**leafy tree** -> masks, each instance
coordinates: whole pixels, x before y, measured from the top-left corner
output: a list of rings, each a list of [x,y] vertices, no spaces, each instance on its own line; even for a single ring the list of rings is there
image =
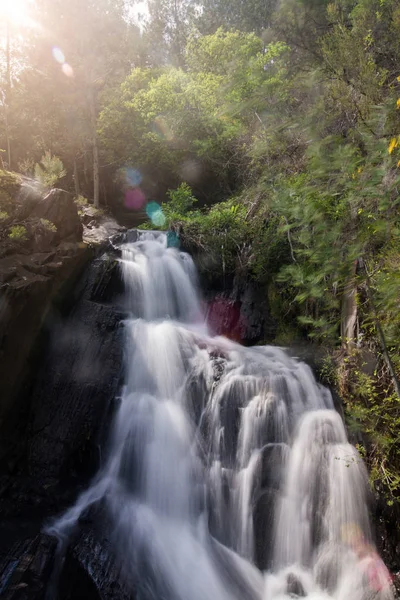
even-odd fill
[[[179,67],[184,65],[184,53],[187,39],[192,28],[196,12],[196,5],[190,0],[148,0],[148,7],[150,18],[144,33],[144,43],[148,49],[149,60],[152,66],[159,66],[168,64]]]
[[[259,107],[265,108],[265,96],[273,102],[278,90],[282,101],[285,97],[283,64],[287,46],[283,44],[271,44],[264,53],[261,41],[253,34],[244,34],[219,30],[212,36],[190,38],[186,49],[187,70],[171,67],[160,69],[135,69],[109,100],[99,119],[99,133],[109,161],[134,165],[158,180],[164,180],[170,185],[185,178],[185,165],[187,161],[197,161],[196,173],[210,174],[217,182],[215,197],[222,192],[232,192],[245,174],[247,147],[246,137],[249,125],[260,127]]]
[[[26,159],[37,161],[47,149],[61,157],[70,173],[74,173],[76,192],[80,191],[79,179],[83,179],[85,189],[92,185],[94,201],[99,204],[101,158],[99,154],[97,135],[97,117],[107,89],[123,79],[130,70],[134,62],[140,60],[141,48],[136,49],[135,40],[139,39],[139,30],[125,19],[125,3],[121,1],[102,0],[98,2],[82,2],[75,0],[67,3],[59,1],[36,0],[32,9],[32,17],[40,26],[41,35],[37,35],[36,30],[26,32],[26,44],[28,48],[16,79],[13,82],[13,101],[10,114],[13,130],[16,163]]]
[[[198,18],[198,23],[199,29],[205,33],[214,33],[218,27],[223,27],[227,29],[234,29],[249,32],[254,32],[259,35],[267,28],[271,25],[272,17],[277,4],[276,0],[248,0],[244,2],[241,0],[201,0],[201,12]]]

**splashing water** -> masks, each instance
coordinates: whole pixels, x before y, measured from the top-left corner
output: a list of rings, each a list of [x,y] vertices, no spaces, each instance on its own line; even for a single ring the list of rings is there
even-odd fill
[[[126,288],[126,300],[133,316],[125,321],[126,375],[121,404],[112,430],[108,460],[76,504],[48,529],[65,542],[85,508],[101,502],[107,511],[112,541],[128,586],[134,582],[139,599],[203,600],[282,600],[304,595],[311,600],[388,600],[393,597],[388,572],[373,547],[368,511],[369,496],[366,470],[354,447],[348,444],[342,420],[334,410],[330,392],[316,382],[309,367],[287,356],[283,350],[273,347],[244,348],[228,340],[209,336],[196,290],[196,272],[190,256],[168,247],[165,234],[143,233],[135,243],[122,246],[121,266]]]

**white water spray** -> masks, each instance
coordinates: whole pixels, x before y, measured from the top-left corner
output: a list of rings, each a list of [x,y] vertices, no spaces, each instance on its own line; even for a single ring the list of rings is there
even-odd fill
[[[136,243],[123,245],[121,264],[131,316],[126,322],[126,374],[122,400],[112,431],[108,459],[88,490],[49,530],[65,541],[85,508],[102,500],[112,525],[109,534],[121,567],[121,577],[134,582],[139,598],[181,600],[282,600],[305,595],[311,600],[388,600],[393,597],[387,571],[374,550],[368,515],[368,484],[364,466],[354,447],[348,444],[343,424],[334,409],[330,393],[316,382],[309,368],[275,347],[244,348],[224,338],[212,338],[206,328],[196,287],[196,271],[189,256],[167,247],[165,234],[143,234]]]

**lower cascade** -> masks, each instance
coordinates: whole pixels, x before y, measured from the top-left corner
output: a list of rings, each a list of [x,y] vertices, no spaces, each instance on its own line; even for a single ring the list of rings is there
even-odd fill
[[[121,266],[125,287],[125,299],[130,315],[125,321],[125,382],[103,466],[90,486],[63,516],[47,528],[64,546],[84,512],[96,506],[120,566],[120,578],[139,600],[282,600],[301,596],[314,600],[361,600],[393,598],[390,575],[375,550],[369,516],[370,493],[366,469],[356,449],[348,443],[343,421],[334,408],[330,392],[317,383],[310,368],[276,347],[245,348],[223,337],[213,337],[207,329],[206,318],[197,290],[196,271],[190,256],[168,246],[166,234],[142,232],[136,242],[121,245]]]

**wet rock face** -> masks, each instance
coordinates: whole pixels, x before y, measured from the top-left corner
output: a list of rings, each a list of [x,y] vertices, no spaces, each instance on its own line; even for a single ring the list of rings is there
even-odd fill
[[[245,345],[252,345],[274,337],[276,326],[270,315],[267,299],[262,296],[256,285],[252,282],[235,278],[225,289],[216,291],[212,290],[206,290],[205,297],[207,305],[207,314],[208,322],[212,332],[217,335],[222,335]]]
[[[95,248],[106,247],[109,237],[121,229],[111,217],[98,210],[98,218],[86,237],[83,244],[84,230],[72,194],[60,189],[54,189],[45,194],[37,182],[28,178],[11,178],[14,182],[13,187],[5,190],[0,187],[0,200],[6,194],[8,216],[0,233],[0,379],[2,383],[2,391],[0,399],[0,431],[8,428],[7,421],[16,410],[24,383],[35,370],[38,357],[34,348],[44,324],[48,321],[50,308],[59,298],[68,296],[75,285],[82,271],[96,253]],[[16,235],[12,235],[13,228],[17,223],[19,227]],[[0,460],[2,453],[2,445],[0,437]]]
[[[83,456],[96,468],[100,459],[99,440],[95,440],[97,433],[106,428],[110,417],[106,408],[117,397],[122,367],[122,332],[120,322],[123,315],[118,308],[110,302],[110,296],[119,293],[110,274],[110,258],[104,256],[96,260],[91,267],[88,276],[83,283],[83,296],[68,318],[54,324],[51,331],[51,338],[44,362],[37,376],[31,395],[32,422],[28,457],[29,471],[38,476],[59,477],[62,472],[73,472]]]
[[[56,584],[59,600],[76,600],[78,592],[84,600],[130,600],[135,594],[125,588],[119,565],[114,555],[109,541],[95,529],[83,528],[78,537],[68,548],[60,577]]]
[[[72,286],[76,275],[80,273],[91,254],[86,248],[68,248],[63,246],[54,251],[29,254],[17,254],[0,259],[0,379],[2,383],[2,392],[0,402],[0,429],[16,406],[18,394],[25,379],[29,374],[32,351],[46,316],[53,300],[67,286],[69,281]]]
[[[9,550],[0,550],[0,596],[5,600],[40,600],[44,598],[48,580],[53,569],[56,544],[55,539],[42,533],[30,538],[14,543]]]
[[[35,347],[35,369],[29,384],[25,385],[14,411],[1,430],[4,452],[0,465],[0,582],[4,582],[5,598],[33,600],[43,598],[55,561],[55,539],[45,551],[39,550],[42,544],[38,537],[44,523],[70,506],[97,470],[103,459],[102,453],[118,400],[123,359],[121,319],[125,316],[120,299],[122,284],[116,254],[112,251],[95,259],[78,280],[61,305],[54,305],[47,313],[42,333],[42,343]],[[111,572],[111,560],[95,541],[85,550],[81,539],[80,546],[72,545],[66,560],[61,598],[124,598],[116,583],[117,575],[106,585],[106,574]],[[44,565],[41,570],[25,567],[32,560]],[[83,561],[86,550],[92,552],[89,563]],[[10,570],[23,573],[10,579]],[[23,330],[14,333],[23,337]],[[26,310],[29,322],[29,305]],[[84,597],[78,594],[85,589]],[[38,552],[42,558],[35,558]]]
[[[26,396],[29,400],[29,416],[27,426],[26,466],[31,475],[42,479],[70,477],[80,470],[94,472],[99,465],[101,436],[108,426],[120,383],[122,364],[122,332],[120,322],[124,315],[118,303],[119,293],[119,267],[114,256],[104,254],[93,261],[76,285],[72,296],[61,310],[54,307],[49,311],[46,321],[46,345],[32,382],[26,389]]]

